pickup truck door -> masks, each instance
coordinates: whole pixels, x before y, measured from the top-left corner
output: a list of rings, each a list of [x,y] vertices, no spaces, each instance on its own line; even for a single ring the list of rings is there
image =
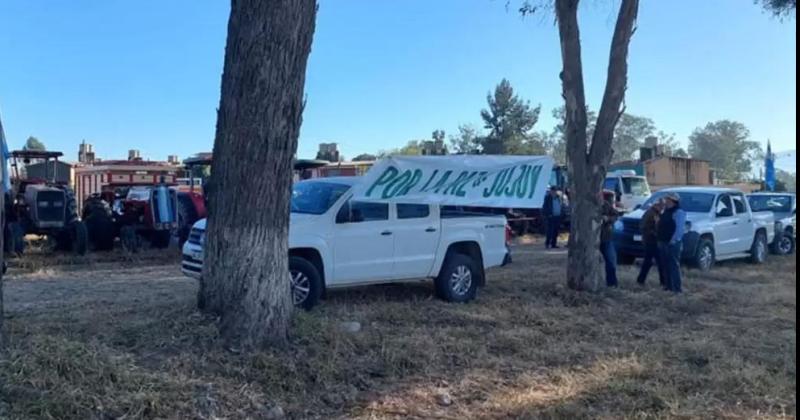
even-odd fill
[[[441,225],[438,212],[438,207],[416,204],[396,204],[396,219],[393,223],[393,228],[395,241],[394,272],[396,279],[408,279],[423,278],[428,276],[434,264],[440,237],[440,229]]]
[[[722,194],[717,199],[715,210],[714,232],[716,239],[716,254],[720,256],[728,255],[738,252],[737,247],[739,232],[739,222],[734,211],[732,199],[729,194]]]
[[[393,232],[389,229],[390,225],[389,205],[385,203],[371,203],[347,201],[339,210],[336,217],[333,236],[333,279],[328,284],[333,285],[384,280],[391,278],[393,274],[394,240]]]
[[[736,239],[735,252],[739,253],[750,251],[755,237],[754,221],[747,202],[743,194],[732,194],[731,197],[736,215],[736,221],[734,224],[736,232]]]

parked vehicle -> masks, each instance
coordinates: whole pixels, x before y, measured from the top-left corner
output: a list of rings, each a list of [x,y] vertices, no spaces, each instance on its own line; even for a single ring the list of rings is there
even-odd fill
[[[795,250],[795,234],[794,221],[796,217],[796,194],[782,193],[756,193],[748,196],[749,204],[753,210],[758,212],[763,211],[772,212],[775,219],[775,238],[771,245],[772,252],[778,255],[787,255],[792,254]]]
[[[78,218],[74,192],[68,185],[57,181],[55,169],[51,175],[49,169],[58,167],[58,158],[62,156],[61,152],[22,150],[11,152],[13,177],[12,188],[5,198],[5,252],[23,254],[25,247],[24,237],[28,234],[43,235],[53,240],[56,248],[73,252],[83,256],[88,250],[88,237],[86,225]],[[44,178],[30,178],[20,172],[19,159],[26,165],[35,160],[43,162],[45,170]]]
[[[643,214],[655,201],[661,199],[668,193],[677,193],[681,198],[681,206],[687,213],[687,224],[684,239],[683,260],[704,271],[710,270],[717,261],[741,258],[748,258],[754,263],[759,264],[764,262],[767,257],[769,244],[773,241],[775,234],[774,216],[768,212],[753,212],[744,194],[737,190],[724,188],[684,187],[662,190],[654,194],[641,208],[623,217],[615,232],[615,239],[620,262],[629,264],[644,254],[640,225]]]
[[[458,208],[419,204],[393,204],[351,201],[350,189],[360,178],[348,178],[326,178],[302,181],[295,184],[292,197],[289,239],[289,262],[294,304],[307,309],[316,305],[326,289],[433,278],[437,297],[450,302],[468,302],[476,297],[478,287],[485,283],[485,269],[501,265],[510,261],[506,240],[506,217],[465,211]],[[202,275],[203,253],[206,219],[196,222],[183,249],[182,271],[189,277],[198,278]]]
[[[613,191],[616,197],[616,207],[623,212],[627,212],[632,211],[643,205],[651,195],[650,187],[647,178],[643,176],[639,176],[633,171],[617,171],[607,174],[604,185],[604,190]]]
[[[178,232],[179,244],[182,246],[188,239],[192,226],[199,220],[207,217],[207,204],[205,192],[207,179],[206,174],[210,172],[212,161],[211,156],[201,156],[184,160],[184,165],[186,170],[190,175],[188,186],[188,191],[179,191],[177,196],[178,202]]]
[[[114,248],[115,238],[119,237],[123,248],[131,252],[137,252],[141,247],[143,239],[149,241],[152,247],[162,249],[169,246],[173,233],[178,228],[177,199],[177,191],[163,182],[158,185],[140,185],[105,187],[99,194],[94,194],[86,200],[83,206],[83,218],[86,222],[91,242],[95,250],[110,250]]]

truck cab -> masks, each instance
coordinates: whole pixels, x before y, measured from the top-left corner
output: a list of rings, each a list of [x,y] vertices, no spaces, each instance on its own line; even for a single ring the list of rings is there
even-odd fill
[[[604,184],[604,190],[615,192],[616,207],[624,212],[629,212],[634,210],[645,203],[651,194],[650,187],[646,177],[637,175],[635,171],[617,171],[607,174]]]

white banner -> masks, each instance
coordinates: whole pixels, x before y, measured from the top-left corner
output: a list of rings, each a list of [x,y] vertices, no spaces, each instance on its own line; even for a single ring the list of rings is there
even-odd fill
[[[407,203],[423,203],[449,205],[506,208],[541,208],[554,163],[553,159],[547,156],[508,156],[452,155],[448,156],[397,156],[386,158],[376,163],[354,188],[354,199],[361,201],[387,201]]]

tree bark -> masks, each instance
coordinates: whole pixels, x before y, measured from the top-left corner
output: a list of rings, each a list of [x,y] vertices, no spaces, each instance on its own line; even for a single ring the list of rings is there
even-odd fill
[[[567,148],[567,158],[571,173],[571,198],[572,207],[567,276],[568,287],[577,290],[597,289],[601,278],[601,258],[599,254],[600,204],[599,196],[613,152],[611,148],[614,130],[621,114],[627,83],[627,58],[638,12],[639,0],[622,0],[611,47],[606,88],[590,148],[588,143],[586,102],[582,66],[580,33],[577,15],[580,0],[556,0],[556,12],[560,37],[563,67],[561,77],[566,113],[565,119]]]
[[[317,6],[315,0],[233,0],[229,22],[220,103],[214,147],[214,167],[210,178],[209,199],[210,204],[204,260],[204,271],[198,298],[198,307],[219,316],[221,336],[230,347],[245,350],[286,344],[292,306],[288,268],[288,234],[293,162],[302,119],[305,73],[314,31]]]
[[[4,293],[3,289],[4,275],[3,271],[4,257],[4,234],[0,233],[0,352],[4,348],[5,344],[4,317],[4,310],[3,299]],[[5,203],[4,205],[5,194],[0,190],[0,229],[4,229],[5,225]],[[2,140],[3,135],[2,131],[3,129],[1,121],[0,124],[0,140]],[[2,174],[0,174],[0,184],[4,181],[2,178]],[[4,159],[0,158],[1,161],[5,164]]]

